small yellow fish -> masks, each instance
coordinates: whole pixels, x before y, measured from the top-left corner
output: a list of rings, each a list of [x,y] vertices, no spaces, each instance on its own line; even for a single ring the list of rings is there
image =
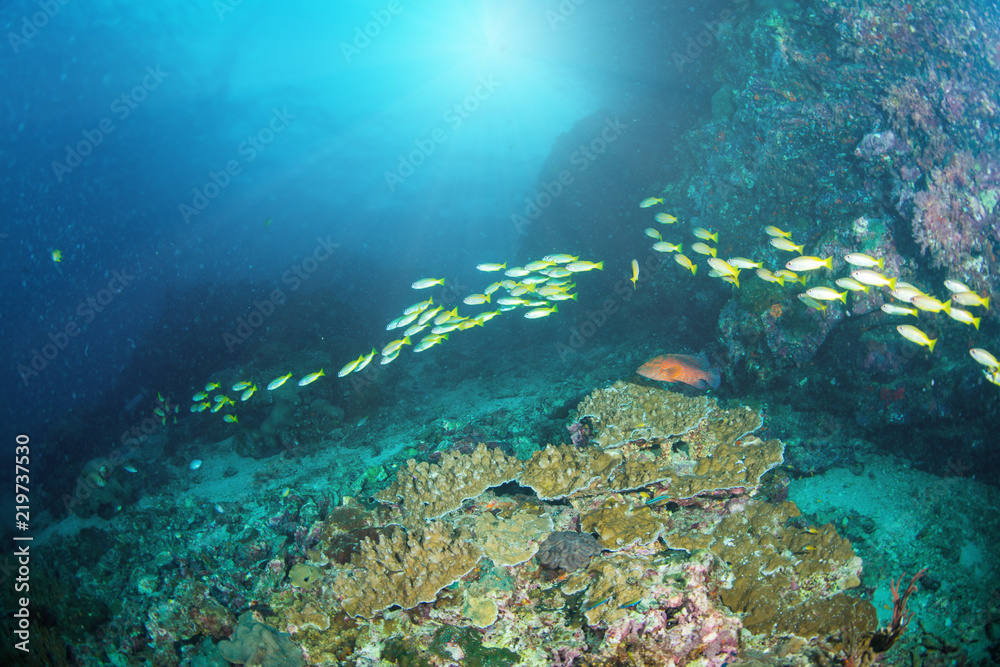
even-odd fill
[[[864,253],[850,253],[844,256],[844,259],[847,263],[860,268],[871,268],[876,267],[880,270],[884,268],[884,259],[880,258],[876,258]]]
[[[956,320],[965,324],[972,324],[978,331],[981,318],[975,317],[968,311],[956,307],[952,307],[947,311],[949,316]]]
[[[429,324],[422,324],[416,323],[404,330],[404,337],[409,337],[415,335],[429,326]]]
[[[923,311],[936,313],[944,310],[946,314],[950,312],[951,308],[950,301],[941,302],[933,297],[926,295],[917,295],[910,299],[910,303]]]
[[[228,398],[225,394],[220,394],[213,397],[214,402],[219,403],[224,403]]]
[[[828,301],[839,300],[846,303],[846,296],[847,292],[838,292],[830,287],[820,286],[807,289],[805,293],[809,296],[822,301]]]
[[[554,268],[548,269],[541,272],[543,273],[551,278],[564,278],[572,275],[572,272],[567,270],[562,267],[558,267]]]
[[[354,372],[359,372],[367,366],[372,360],[379,351],[373,347],[372,351],[368,354],[364,356],[359,364],[354,368]]]
[[[805,293],[801,293],[796,296],[807,306],[825,312],[827,305],[821,301],[819,301]]]
[[[653,228],[646,228],[644,231],[645,235],[658,240],[662,242],[662,237],[660,233],[657,229]]]
[[[935,345],[938,339],[931,339],[921,330],[911,325],[897,325],[897,330],[904,338],[916,344],[927,347],[932,353]]]
[[[504,271],[504,275],[505,275],[511,278],[518,278],[528,276],[531,272],[523,267],[513,267]]]
[[[546,317],[557,311],[557,305],[553,304],[552,308],[536,308],[525,313],[525,318],[532,319],[536,319]]]
[[[385,365],[392,362],[396,358],[397,358],[399,354],[399,350],[398,349],[391,353],[392,354],[382,356],[380,363],[381,365]]]
[[[896,299],[909,303],[915,296],[924,295],[926,294],[918,288],[906,282],[899,281],[893,289],[891,289],[890,294]]]
[[[524,269],[531,271],[540,271],[543,269],[549,268],[556,263],[549,261],[542,259],[544,260],[537,260],[530,262],[524,266]]]
[[[656,221],[662,224],[673,224],[677,222],[677,218],[671,214],[660,212],[655,215],[654,217]]]
[[[208,382],[210,383],[206,383],[204,390],[206,392],[210,392],[220,387],[220,384],[216,382]]]
[[[323,367],[318,372],[314,372],[307,375],[302,378],[298,381],[298,386],[305,386],[310,384],[325,375]]]
[[[782,238],[771,238],[770,243],[772,246],[780,250],[802,254],[804,247],[805,246],[796,244],[788,238],[780,237]]]
[[[51,257],[52,261],[58,263],[62,261],[63,254],[61,250],[56,249],[51,252]]]
[[[704,255],[714,257],[716,256],[716,249],[707,245],[707,244],[701,242],[697,242],[691,245],[691,249],[695,252]]]
[[[563,253],[557,254],[547,255],[543,257],[543,260],[555,263],[562,264],[570,263],[579,259],[579,257]]]
[[[595,263],[588,261],[577,261],[569,263],[565,267],[565,269],[571,272],[578,272],[587,271],[595,269],[599,270],[603,270],[603,261]]]
[[[488,311],[481,313],[473,318],[476,322],[480,326],[494,317],[500,314],[499,309],[494,311]]]
[[[224,415],[223,420],[229,423],[238,423],[238,417],[235,415],[231,414],[228,414]]]
[[[768,226],[764,228],[766,234],[774,238],[782,237],[785,238],[791,238],[791,233],[782,230],[774,226]]]
[[[485,272],[493,272],[502,270],[506,268],[506,263],[499,264],[495,263],[481,263],[476,266],[477,270]]]
[[[852,278],[846,277],[844,278],[839,278],[835,280],[835,284],[850,291],[861,292],[867,293],[869,291],[869,287],[860,283]]]
[[[693,231],[694,236],[700,239],[716,242],[718,242],[718,233],[713,233],[708,230],[701,227],[696,227]]]
[[[654,205],[663,203],[663,199],[655,197],[648,197],[640,202],[640,208],[648,208]]]
[[[205,392],[201,391],[192,396],[192,401],[197,402],[201,401],[207,398],[207,394]]]
[[[632,270],[632,276],[630,280],[633,284],[633,288],[636,289],[637,281],[639,274],[639,266],[637,260],[633,259],[631,264]]]
[[[993,354],[982,348],[973,348],[968,351],[975,361],[991,369],[995,369],[1000,368],[1000,361]]]
[[[342,367],[338,373],[338,377],[343,377],[354,371],[357,367],[362,361],[366,357],[362,353],[357,359],[350,362],[346,364]]]
[[[880,309],[884,312],[891,315],[908,315],[917,316],[918,312],[916,309],[889,303],[881,305]]]
[[[460,317],[457,314],[457,307],[449,311],[445,311],[437,315],[433,320],[433,324],[440,325],[450,320],[457,319]]]
[[[226,405],[225,402],[216,402],[216,404],[212,407],[210,411],[213,413],[216,413],[222,409]]]
[[[953,294],[964,292],[970,292],[973,290],[967,285],[960,281],[952,279],[948,279],[944,281],[944,285],[949,292]]]
[[[784,268],[774,271],[775,275],[786,281],[794,282],[798,282],[805,286],[807,280],[806,276],[801,276],[790,270]]]
[[[662,241],[653,244],[652,248],[657,251],[663,253],[678,252],[682,252],[682,244],[674,244]]]
[[[977,293],[969,291],[965,292],[960,292],[952,294],[951,299],[957,303],[964,306],[980,306],[985,308],[989,308],[989,297],[983,297]]]
[[[382,348],[382,356],[384,357],[392,355],[400,350],[403,345],[411,344],[409,337],[404,337],[404,338],[393,341]]]
[[[490,295],[482,294],[471,294],[463,299],[463,303],[470,305],[478,305],[490,302]]]
[[[291,372],[286,375],[279,377],[271,381],[266,387],[268,391],[272,391],[280,387],[284,384],[293,376]]]
[[[410,315],[414,313],[420,313],[424,311],[432,305],[433,305],[433,298],[430,298],[424,301],[416,303],[404,309],[403,314],[406,315]]]
[[[672,255],[677,263],[691,271],[692,275],[695,275],[697,270],[697,266],[693,264],[689,258],[682,254],[678,254]]]
[[[859,269],[851,272],[851,277],[863,284],[873,286],[888,286],[890,290],[895,289],[897,280],[896,278],[888,278],[876,271],[869,269]]]
[[[198,403],[197,406],[197,412],[202,412],[210,407],[210,403],[207,401],[203,401],[205,402]]]
[[[778,284],[783,286],[784,282],[784,278],[776,275],[766,268],[757,268],[756,273],[760,278],[766,282],[778,283]]]
[[[546,296],[546,299],[550,301],[575,300],[578,298],[576,293],[571,294],[563,292]]]
[[[156,407],[153,411],[157,416],[161,417],[165,417],[166,415],[162,408]]]
[[[246,381],[239,381],[232,385],[232,391],[241,391],[251,386],[251,383]]]
[[[739,269],[757,269],[762,267],[761,263],[742,257],[734,257],[727,260],[730,265]]]
[[[824,267],[828,269],[832,269],[832,257],[820,258],[821,257],[800,255],[800,256],[789,261],[785,265],[787,269],[797,272],[815,270]]]
[[[427,336],[420,340],[414,348],[414,352],[421,352],[447,339],[447,334],[439,335],[432,334]]]
[[[740,270],[733,266],[725,260],[716,257],[712,257],[707,260],[710,266],[722,275],[729,275],[738,278]]]
[[[428,309],[420,313],[417,323],[419,325],[424,325],[435,317],[442,310],[443,306],[439,306],[433,309]],[[488,294],[492,293],[487,291],[487,295]]]
[[[241,395],[240,400],[242,401],[246,401],[254,394],[257,389],[256,385],[252,385],[244,391]]]
[[[426,279],[421,279],[414,282],[410,286],[414,289],[424,289],[432,287],[436,285],[444,285],[444,279],[436,279],[428,278]]]

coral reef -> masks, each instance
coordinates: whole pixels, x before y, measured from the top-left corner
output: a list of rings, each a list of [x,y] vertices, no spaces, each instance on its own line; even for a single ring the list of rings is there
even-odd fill
[[[352,617],[361,616],[368,618],[393,605],[408,609],[421,603],[434,601],[439,591],[455,582],[472,570],[483,555],[481,548],[472,541],[469,533],[455,529],[447,522],[433,521],[422,528],[395,531],[390,535],[382,535],[376,543],[369,538],[361,542],[358,552],[352,556],[350,566],[337,575],[334,585],[341,596],[344,611]]]
[[[676,392],[619,381],[607,388],[595,390],[578,405],[576,410],[577,422],[589,417],[594,429],[591,442],[603,449],[621,446],[627,442],[642,439],[666,438],[681,435],[694,428],[706,417],[715,401],[705,396],[688,397]]]
[[[507,455],[498,448],[489,448],[481,442],[468,456],[446,452],[436,464],[409,459],[404,467],[398,470],[394,483],[375,496],[382,503],[399,504],[401,517],[411,524],[414,520],[439,518],[459,508],[465,500],[477,497],[487,489],[516,479],[522,473],[522,464],[517,458]]]
[[[622,460],[619,455],[607,453],[593,447],[579,449],[570,445],[554,446],[550,444],[543,449],[536,451],[525,465],[523,474],[518,478],[519,483],[530,488],[542,499],[548,500],[557,499],[576,494],[598,484],[606,483],[609,476]]]
[[[305,664],[301,651],[288,637],[254,618],[252,612],[246,612],[240,617],[231,639],[220,642],[218,646],[219,652],[229,663],[243,665],[265,667],[300,667]]]
[[[584,567],[590,562],[591,558],[601,552],[601,548],[594,537],[588,533],[583,533],[572,531],[557,531],[550,534],[541,545],[537,553],[538,561],[544,566],[551,569],[561,569],[567,572],[572,572]]]

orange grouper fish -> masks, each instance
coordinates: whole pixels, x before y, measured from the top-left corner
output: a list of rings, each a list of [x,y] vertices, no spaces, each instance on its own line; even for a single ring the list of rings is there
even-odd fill
[[[637,370],[638,374],[651,379],[666,382],[682,382],[699,389],[717,389],[720,383],[720,374],[718,369],[711,367],[707,359],[703,356],[696,356],[676,354],[658,356],[649,360]]]

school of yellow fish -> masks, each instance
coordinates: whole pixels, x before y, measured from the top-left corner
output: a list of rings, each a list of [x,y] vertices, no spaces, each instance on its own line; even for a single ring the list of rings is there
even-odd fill
[[[568,254],[552,254],[518,267],[508,268],[506,263],[482,263],[476,266],[477,270],[489,273],[503,272],[505,279],[493,282],[480,293],[470,294],[463,299],[463,303],[470,306],[497,304],[498,308],[469,316],[459,314],[457,307],[445,311],[443,304],[435,306],[433,298],[415,303],[404,309],[401,315],[388,323],[386,331],[402,330],[402,336],[379,349],[375,347],[369,352],[345,364],[337,375],[341,377],[361,371],[380,353],[380,364],[388,364],[397,358],[404,346],[410,345],[418,353],[446,341],[452,333],[480,326],[502,313],[522,309],[526,319],[541,319],[557,312],[559,301],[576,300],[574,274],[594,270],[603,270],[603,262],[590,262]],[[413,282],[411,288],[419,290],[445,285],[443,278],[426,278]],[[412,338],[429,329],[414,345]],[[500,290],[504,290],[505,296],[495,296]]]
[[[518,267],[507,268],[507,264],[485,263],[476,266],[479,271],[493,273],[502,271],[505,279],[491,283],[482,292],[465,296],[463,303],[470,306],[496,303],[498,308],[469,316],[459,314],[457,307],[446,310],[429,298],[409,306],[385,327],[389,331],[402,329],[402,336],[345,364],[338,373],[338,378],[362,371],[380,354],[379,364],[388,364],[397,358],[404,346],[411,345],[414,352],[421,352],[447,340],[451,333],[482,325],[502,313],[522,309],[526,319],[540,319],[558,312],[558,302],[577,298],[572,278],[578,273],[603,269],[603,262],[590,262],[568,254],[552,254]],[[191,413],[225,411],[221,419],[229,423],[240,423],[234,411],[237,400],[229,397],[225,391],[212,395],[221,385],[216,382],[210,382],[192,397]],[[240,402],[246,402],[257,392],[258,386],[251,380],[237,380],[231,387]],[[421,290],[444,285],[444,278],[426,278],[412,282],[412,289]],[[299,378],[297,386],[306,386],[327,375],[322,368]],[[293,373],[289,372],[270,381],[266,386],[266,391],[276,391],[292,378]],[[414,345],[411,338],[427,329],[431,329]],[[165,414],[158,406],[156,414],[165,419]],[[502,288],[507,295],[493,298]]]
[[[868,292],[873,287],[887,289],[892,297],[904,305],[886,301],[880,309],[890,316],[917,316],[918,312],[944,313],[957,321],[978,329],[981,319],[965,308],[989,308],[989,298],[981,295],[959,280],[949,279],[943,282],[950,296],[941,301],[911,284],[883,275],[884,260],[862,253],[848,253],[843,260],[853,268],[849,276],[835,278],[833,286],[827,285],[809,287],[797,296],[807,307],[825,311],[829,301],[846,302],[848,292]],[[822,269],[833,271],[833,258],[804,255],[804,245],[793,242],[790,233],[773,226],[765,226],[764,231],[774,249],[798,255],[785,263],[784,268],[773,270],[764,267],[761,263],[743,257],[717,258],[717,249],[705,242],[718,243],[718,233],[699,227],[690,230],[698,240],[690,246],[692,251],[706,257],[710,277],[718,278],[738,288],[740,271],[751,268],[759,279],[782,286],[787,283],[805,286],[809,275]],[[651,248],[662,253],[672,253],[677,263],[696,276],[698,266],[682,253],[683,243],[670,243],[664,240],[658,229],[651,227],[644,230],[645,235],[656,240]],[[973,359],[984,367],[983,373],[988,381],[1000,387],[1000,364],[994,355],[982,348],[973,348],[968,351]],[[933,352],[936,340],[914,325],[900,324],[895,328],[902,337]],[[677,217],[660,211],[653,218],[661,224],[676,224]],[[661,197],[648,197],[640,202],[640,208],[647,208],[664,203]],[[637,263],[633,260],[633,286],[637,275]]]

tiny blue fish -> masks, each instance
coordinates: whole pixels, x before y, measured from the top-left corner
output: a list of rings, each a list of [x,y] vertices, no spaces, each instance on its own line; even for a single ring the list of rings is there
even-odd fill
[[[610,601],[612,597],[608,597],[584,609],[584,613],[588,612]]]

